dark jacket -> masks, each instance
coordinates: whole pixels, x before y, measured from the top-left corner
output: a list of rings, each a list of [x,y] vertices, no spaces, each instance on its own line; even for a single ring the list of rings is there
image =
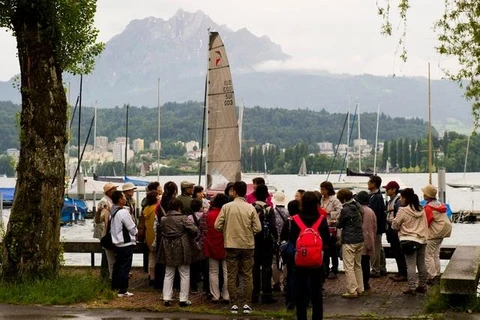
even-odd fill
[[[281,241],[287,241],[291,242],[295,246],[298,237],[300,233],[300,229],[296,223],[290,218],[284,225],[282,229],[281,235],[280,237]],[[328,245],[330,242],[330,235],[327,220],[324,216],[323,219],[318,229],[318,231],[322,239],[323,247],[324,252],[328,250]],[[320,216],[305,216],[299,215],[302,221],[307,227],[311,227],[316,221]]]
[[[193,199],[190,195],[186,194],[180,194],[182,195],[178,195],[176,198],[181,201],[183,205],[183,209],[180,211],[187,216],[193,214],[193,212],[190,206]]]
[[[166,216],[161,218],[160,223],[161,238],[160,247],[160,253],[159,262],[168,266],[190,265],[192,262],[192,251],[190,237],[195,237],[197,233],[197,227],[189,220],[187,216],[176,211],[169,211]]]
[[[256,201],[254,204],[256,210],[262,227],[262,231],[254,235],[255,241],[255,259],[261,259],[262,256],[273,256],[275,246],[278,240],[278,233],[276,227],[276,220],[274,212],[272,208],[262,201]]]
[[[386,220],[385,203],[382,195],[379,189],[377,192],[370,195],[369,204],[368,206],[373,210],[376,216],[377,220],[377,234],[382,234],[386,232]]]
[[[345,202],[341,211],[339,217],[337,221],[336,227],[342,229],[341,237],[342,241],[342,244],[355,244],[364,242],[363,230],[362,226],[363,220],[363,209],[354,201],[348,201],[350,202]]]

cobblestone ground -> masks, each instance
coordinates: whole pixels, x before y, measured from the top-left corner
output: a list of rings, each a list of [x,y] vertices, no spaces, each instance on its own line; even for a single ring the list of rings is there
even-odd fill
[[[393,282],[388,276],[371,279],[371,292],[367,295],[354,299],[341,299],[341,294],[345,292],[345,278],[342,272],[335,280],[326,280],[324,287],[324,309],[325,317],[340,319],[344,316],[350,319],[373,316],[400,318],[410,318],[416,315],[422,314],[425,295],[407,296],[402,293],[407,287],[407,282]],[[178,310],[177,303],[171,308],[164,307],[160,292],[148,286],[148,275],[140,268],[133,268],[129,291],[135,295],[127,298],[118,298],[108,301],[94,301],[84,306],[90,308],[119,308],[131,310],[135,310],[168,312],[174,310]],[[207,300],[206,296],[201,294],[190,295],[190,299],[197,312],[203,310],[228,311],[229,306],[224,304],[214,304]],[[276,304],[265,305],[258,303],[252,305],[254,310],[263,310],[276,311],[285,310],[283,293],[276,293],[278,300]],[[188,308],[182,308],[182,311],[188,311]],[[177,292],[174,297],[179,297]]]

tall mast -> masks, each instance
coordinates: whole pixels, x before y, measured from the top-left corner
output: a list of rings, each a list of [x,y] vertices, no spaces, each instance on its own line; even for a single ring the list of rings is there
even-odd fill
[[[376,131],[375,141],[374,158],[374,165],[373,172],[375,175],[377,171],[376,170],[377,154],[378,140],[379,121],[379,116],[380,104],[379,102],[377,109],[377,114]]]
[[[359,166],[358,171],[361,172],[362,172],[361,167],[361,160],[362,154],[361,145],[360,120],[360,116],[359,103],[357,100],[358,116],[358,124],[357,122],[358,128],[358,135],[359,157],[359,162],[358,160]]]
[[[96,133],[97,125],[97,101],[95,101],[94,114],[94,130],[93,149],[93,156],[94,154],[93,161],[93,172],[96,173],[96,143],[97,131]]]
[[[160,132],[160,78],[158,78],[157,81],[157,107],[158,111],[157,120],[157,181],[160,181]]]
[[[464,171],[463,178],[465,181],[465,176],[467,168],[467,162],[469,149],[470,139],[470,134],[467,138],[466,154],[465,154]]]
[[[432,154],[433,150],[432,143],[432,121],[431,94],[431,90],[430,69],[430,63],[428,63],[428,115],[429,119],[428,142],[428,158],[429,180],[429,184],[432,184]]]
[[[69,162],[70,158],[69,153],[70,155],[70,139],[67,140],[66,151],[66,155],[65,153],[66,161],[66,174],[68,178],[70,175],[70,167]],[[73,114],[71,112],[71,84],[69,81],[68,86],[68,104],[70,112],[70,116],[72,116],[73,118]],[[71,126],[68,127],[70,119],[67,119],[67,125],[68,135],[71,136]]]
[[[127,169],[128,151],[128,130],[129,108],[129,104],[126,104],[126,125],[125,144],[125,159],[124,172],[124,176],[127,177]]]
[[[346,160],[346,167],[349,168],[349,155],[348,150],[349,152],[350,134],[350,124],[351,118],[350,120],[351,111],[350,113],[351,104],[350,95],[349,98],[348,106],[347,123],[347,138],[346,143],[347,145],[345,158]]]

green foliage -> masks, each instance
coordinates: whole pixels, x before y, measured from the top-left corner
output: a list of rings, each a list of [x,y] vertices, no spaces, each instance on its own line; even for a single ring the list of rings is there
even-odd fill
[[[444,12],[434,25],[435,30],[438,34],[438,38],[439,44],[436,48],[439,53],[446,56],[455,58],[460,68],[453,71],[442,69],[449,78],[457,83],[461,88],[465,87],[465,97],[472,102],[472,112],[474,119],[475,130],[480,126],[480,47],[480,13],[478,0],[444,0],[445,6]],[[392,24],[390,20],[390,1],[398,2],[399,14],[400,18],[403,23],[403,31],[398,44],[403,48],[400,57],[403,61],[407,61],[407,52],[405,46],[407,15],[410,0],[384,0],[385,4],[381,5],[377,2],[378,14],[382,19],[381,33],[387,36],[392,36]],[[463,82],[467,79],[467,85]]]
[[[409,3],[410,0],[395,0],[396,2],[398,1],[398,6],[399,14],[401,21],[403,27],[398,42],[398,48],[401,48],[401,53],[400,51],[399,57],[403,62],[407,61],[407,50],[405,44],[406,40],[407,20],[407,12],[410,6]],[[391,0],[384,0],[385,3],[382,7],[377,0],[377,13],[382,19],[382,23],[380,31],[382,35],[388,36],[392,36],[392,23],[390,19]]]
[[[2,175],[4,174],[9,177],[14,177],[15,175],[15,170],[13,164],[12,158],[6,155],[0,155],[0,175]]]
[[[104,43],[95,43],[99,32],[94,26],[94,17],[96,10],[96,0],[56,0],[51,2],[55,8],[55,13],[56,27],[52,26],[51,33],[56,32],[59,41],[55,42],[57,58],[62,70],[70,72],[74,74],[88,74],[93,70],[95,57],[99,55],[104,48]],[[18,10],[22,9],[21,5],[18,0],[14,1],[0,0],[0,27],[7,28],[13,30],[13,21]]]
[[[479,127],[480,108],[480,15],[479,4],[477,0],[457,0],[453,1],[445,1],[445,12],[435,25],[435,29],[439,34],[438,39],[440,44],[437,48],[438,52],[443,55],[455,57],[461,69],[451,72],[448,70],[444,70],[447,76],[452,80],[457,82],[461,88],[463,85],[462,80],[468,80],[468,84],[465,87],[465,97],[473,103],[472,110],[476,127]]]
[[[104,50],[104,43],[95,43],[99,32],[94,26],[94,18],[96,10],[96,0],[56,0],[57,9],[57,21],[59,26],[62,39],[59,50],[60,56],[59,58],[62,70],[70,72],[73,74],[88,74],[93,70],[96,57]]]
[[[68,304],[72,304],[90,301],[96,299],[111,299],[113,295],[109,288],[108,283],[102,282],[97,274],[91,271],[84,270],[72,272],[66,268],[60,271],[58,277],[50,279],[36,280],[28,281],[21,283],[14,283],[10,284],[4,283],[0,283],[0,303],[21,304],[63,305]]]

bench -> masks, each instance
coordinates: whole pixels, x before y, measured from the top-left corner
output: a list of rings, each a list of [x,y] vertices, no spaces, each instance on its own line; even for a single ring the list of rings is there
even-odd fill
[[[83,240],[81,241],[65,241],[61,242],[64,252],[73,253],[90,253],[91,257],[91,266],[94,267],[95,265],[95,253],[102,253],[103,251],[100,245],[99,240],[93,240],[87,241]],[[134,254],[143,254],[144,256],[143,260],[144,268],[148,267],[148,251],[144,243],[138,243],[134,248]]]
[[[458,246],[451,258],[440,280],[441,294],[446,296],[451,304],[466,303],[472,298],[476,297],[478,284],[480,276],[480,246]]]

